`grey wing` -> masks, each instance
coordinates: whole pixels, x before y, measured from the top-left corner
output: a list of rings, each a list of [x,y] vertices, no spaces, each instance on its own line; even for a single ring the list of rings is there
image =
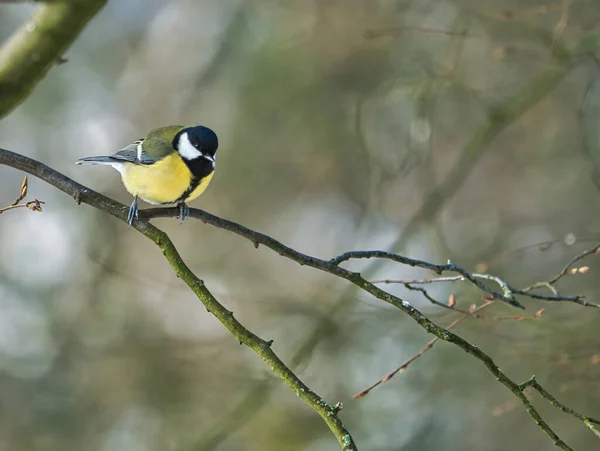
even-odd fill
[[[152,157],[142,150],[141,145],[142,140],[137,141],[114,154],[109,157],[112,159],[119,160],[129,162],[136,164],[149,165],[156,163],[158,160]]]

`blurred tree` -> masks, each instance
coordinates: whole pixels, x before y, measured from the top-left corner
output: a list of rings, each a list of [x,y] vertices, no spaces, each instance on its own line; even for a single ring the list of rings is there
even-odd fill
[[[596,107],[600,10],[591,2],[439,2],[435,1],[313,2],[152,0],[121,2],[68,0],[1,6],[5,44],[0,50],[0,105],[2,146],[32,156],[33,160],[0,149],[0,162],[35,175],[98,209],[80,208],[31,177],[24,192],[19,171],[3,169],[0,232],[0,344],[1,442],[9,449],[182,449],[207,450],[332,449],[333,436],[308,406],[300,402],[238,341],[250,346],[327,421],[343,447],[352,448],[337,417],[339,408],[303,391],[299,378],[327,400],[343,401],[342,418],[361,450],[553,448],[536,423],[563,449],[593,449],[599,438],[581,432],[584,424],[598,436],[598,424],[577,412],[600,416],[594,387],[600,373],[597,330],[598,285],[594,278],[598,222]],[[68,176],[122,201],[127,199],[114,173],[83,173],[71,163],[78,157],[115,151],[147,130],[168,123],[204,123],[218,131],[221,143],[219,173],[198,206],[268,233],[268,237],[196,209],[192,214],[215,228],[158,219],[174,215],[174,209],[156,209],[143,214],[137,229],[161,247],[168,260],[122,223],[124,206],[75,183]],[[389,252],[344,254],[348,249],[385,249]],[[514,393],[496,385],[484,366]],[[219,321],[197,306],[198,297]],[[270,347],[249,330],[275,341]],[[297,262],[321,271],[301,270]],[[525,313],[507,304],[524,304]]]

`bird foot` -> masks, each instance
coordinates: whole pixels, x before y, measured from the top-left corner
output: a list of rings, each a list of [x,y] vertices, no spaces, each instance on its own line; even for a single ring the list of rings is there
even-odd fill
[[[178,217],[180,220],[180,225],[183,224],[184,220],[188,217],[189,217],[190,212],[189,211],[189,207],[184,203],[180,203],[182,204],[179,204],[180,213]]]
[[[137,196],[135,196],[129,210],[128,215],[127,221],[130,226],[133,224],[134,219],[138,219],[138,207]]]

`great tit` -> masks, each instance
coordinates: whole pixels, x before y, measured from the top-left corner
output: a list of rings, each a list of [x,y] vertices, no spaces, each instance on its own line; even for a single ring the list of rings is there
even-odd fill
[[[185,202],[196,198],[204,192],[214,175],[216,153],[218,146],[218,138],[212,130],[203,126],[187,126],[174,125],[156,129],[148,133],[146,137],[138,140],[113,155],[82,158],[75,164],[98,165],[109,165],[119,171],[126,189],[134,198],[128,213],[128,222],[130,226],[138,215],[138,198],[152,204],[179,204],[181,222],[189,215],[189,209]]]

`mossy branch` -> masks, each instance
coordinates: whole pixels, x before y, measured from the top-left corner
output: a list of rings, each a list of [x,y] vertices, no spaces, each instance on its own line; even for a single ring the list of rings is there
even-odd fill
[[[201,279],[196,276],[185,263],[167,234],[143,218],[134,222],[134,228],[152,241],[159,247],[176,274],[194,293],[210,313],[220,321],[240,343],[248,346],[270,367],[272,371],[288,385],[297,396],[308,404],[321,416],[336,438],[344,451],[353,451],[358,450],[351,435],[338,417],[339,407],[329,404],[302,382],[271,349],[272,342],[260,338],[245,327],[235,318],[234,314],[217,301]],[[85,203],[126,222],[129,208],[85,187],[41,163],[24,156],[0,148],[0,164],[20,169],[45,181],[74,198],[77,203]]]
[[[86,25],[102,7],[106,4],[106,0],[58,0],[41,3],[31,18],[18,29],[4,44],[0,49],[0,118],[4,117],[24,101],[35,87],[55,65],[61,63],[64,53]]]
[[[357,450],[351,436],[338,417],[339,405],[331,406],[312,391],[278,358],[271,348],[271,343],[260,338],[244,327],[231,312],[218,302],[198,277],[184,263],[168,236],[149,222],[150,218],[165,217],[178,217],[179,208],[155,208],[140,212],[140,218],[133,224],[136,229],[159,246],[176,273],[190,288],[204,305],[234,336],[239,342],[245,344],[255,351],[280,378],[302,399],[321,415],[344,450]],[[377,298],[398,308],[408,315],[427,331],[442,340],[454,344],[480,361],[497,380],[507,387],[520,402],[539,427],[549,436],[555,445],[566,451],[572,450],[543,419],[537,410],[523,393],[524,386],[514,382],[497,366],[489,355],[457,335],[435,324],[407,302],[377,287],[357,273],[338,266],[340,259],[324,260],[301,253],[266,235],[247,228],[239,224],[215,216],[201,210],[191,209],[189,215],[206,223],[239,235],[249,240],[257,247],[261,244],[283,256],[303,265],[309,266],[347,280]],[[80,184],[39,162],[8,150],[0,149],[0,164],[24,171],[41,179],[71,196],[79,203],[85,203],[126,222],[128,207],[112,200]]]

